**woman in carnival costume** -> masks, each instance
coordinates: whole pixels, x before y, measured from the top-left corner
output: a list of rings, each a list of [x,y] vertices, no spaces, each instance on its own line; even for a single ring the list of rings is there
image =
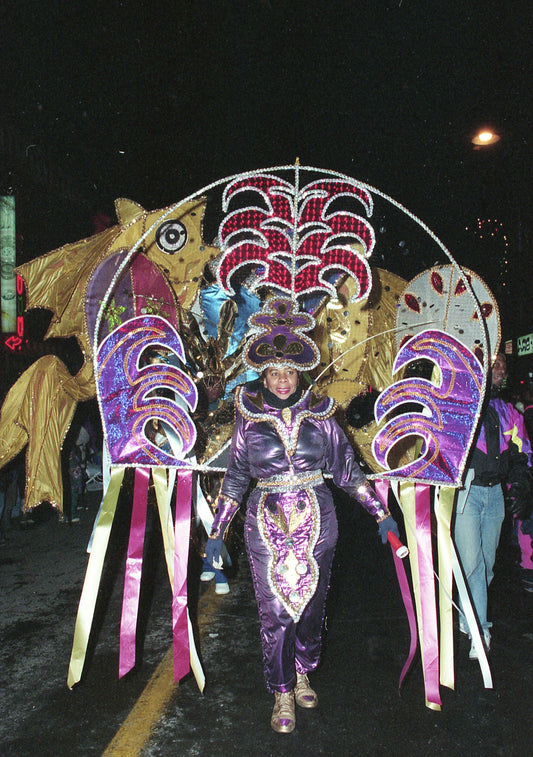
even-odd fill
[[[318,700],[306,674],[318,666],[321,648],[321,633],[332,562],[338,534],[336,514],[331,493],[323,478],[323,469],[330,473],[334,483],[356,499],[376,520],[384,544],[390,529],[398,535],[397,525],[385,506],[378,500],[355,460],[353,449],[334,418],[335,404],[331,398],[317,396],[299,386],[298,373],[314,368],[319,363],[319,352],[314,342],[303,333],[313,327],[314,319],[306,313],[297,311],[296,302],[280,297],[271,299],[263,310],[249,318],[253,332],[245,348],[244,363],[262,376],[260,380],[238,388],[235,401],[235,427],[226,471],[218,500],[214,523],[206,548],[206,555],[210,564],[217,568],[224,536],[253,479],[257,482],[248,500],[245,528],[245,539],[259,612],[266,684],[276,697],[270,725],[278,733],[289,733],[295,729],[295,703],[304,708],[316,708]]]

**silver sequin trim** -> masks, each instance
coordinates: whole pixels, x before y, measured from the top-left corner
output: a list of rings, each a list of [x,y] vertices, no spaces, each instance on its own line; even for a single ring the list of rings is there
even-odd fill
[[[313,488],[319,485],[324,481],[321,470],[296,473],[288,473],[278,474],[265,479],[259,479],[257,482],[257,489],[264,490],[274,493],[283,493],[293,491],[298,489],[311,487]]]

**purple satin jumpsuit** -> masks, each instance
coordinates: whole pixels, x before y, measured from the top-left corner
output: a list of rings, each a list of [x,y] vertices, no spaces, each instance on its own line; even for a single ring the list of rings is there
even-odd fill
[[[242,387],[236,392],[236,420],[233,438],[212,535],[222,535],[254,479],[258,482],[249,497],[245,525],[245,538],[259,612],[266,684],[269,691],[290,691],[295,686],[296,672],[307,673],[318,665],[321,648],[321,634],[332,561],[338,534],[336,514],[331,493],[322,476],[322,470],[330,473],[334,483],[359,501],[372,516],[381,521],[389,512],[377,499],[355,460],[353,450],[344,433],[333,417],[335,403],[328,397],[317,398],[307,391],[293,406],[279,409],[267,405],[261,392]]]

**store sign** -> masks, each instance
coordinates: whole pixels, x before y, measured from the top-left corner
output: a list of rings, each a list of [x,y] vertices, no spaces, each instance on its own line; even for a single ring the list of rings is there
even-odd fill
[[[526,355],[533,354],[533,333],[531,333],[517,338],[517,355],[522,356]]]
[[[16,275],[14,271],[16,263],[15,202],[15,197],[12,195],[0,196],[0,291],[1,313],[1,329],[3,333],[16,332]]]
[[[512,355],[513,353],[513,344],[512,340],[509,340],[505,341],[505,354],[508,355]]]

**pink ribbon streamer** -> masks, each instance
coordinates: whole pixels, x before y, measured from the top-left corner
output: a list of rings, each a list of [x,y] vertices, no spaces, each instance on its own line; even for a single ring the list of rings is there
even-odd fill
[[[403,681],[411,666],[416,652],[418,639],[416,618],[412,596],[403,561],[400,557],[398,557],[391,543],[391,548],[397,577],[403,602],[408,620],[410,632],[410,647],[408,656],[401,672],[398,688],[400,692]],[[383,504],[387,506],[390,482],[382,479],[376,479],[374,482],[377,495]]]
[[[396,572],[405,609],[408,620],[410,632],[410,646],[409,653],[400,675],[398,690],[400,691],[405,677],[411,666],[417,649],[417,628],[416,619],[411,592],[404,565],[403,560],[397,556],[395,551],[391,544],[391,549],[393,556]]]
[[[143,552],[146,523],[147,501],[150,472],[149,468],[135,468],[133,503],[124,582],[124,588],[120,632],[119,655],[119,679],[127,673],[134,667],[136,655],[136,632],[138,615],[143,559]]]
[[[422,658],[423,662],[425,689],[427,701],[440,707],[441,703],[439,684],[439,660],[436,600],[434,577],[431,528],[430,489],[429,485],[415,484],[415,507],[416,529],[418,548],[418,564],[420,585],[422,629],[421,635],[423,648]]]
[[[174,587],[172,605],[173,629],[174,679],[176,683],[190,671],[190,657],[187,610],[187,572],[190,530],[192,486],[192,470],[178,470],[176,484],[175,548],[174,557]]]

